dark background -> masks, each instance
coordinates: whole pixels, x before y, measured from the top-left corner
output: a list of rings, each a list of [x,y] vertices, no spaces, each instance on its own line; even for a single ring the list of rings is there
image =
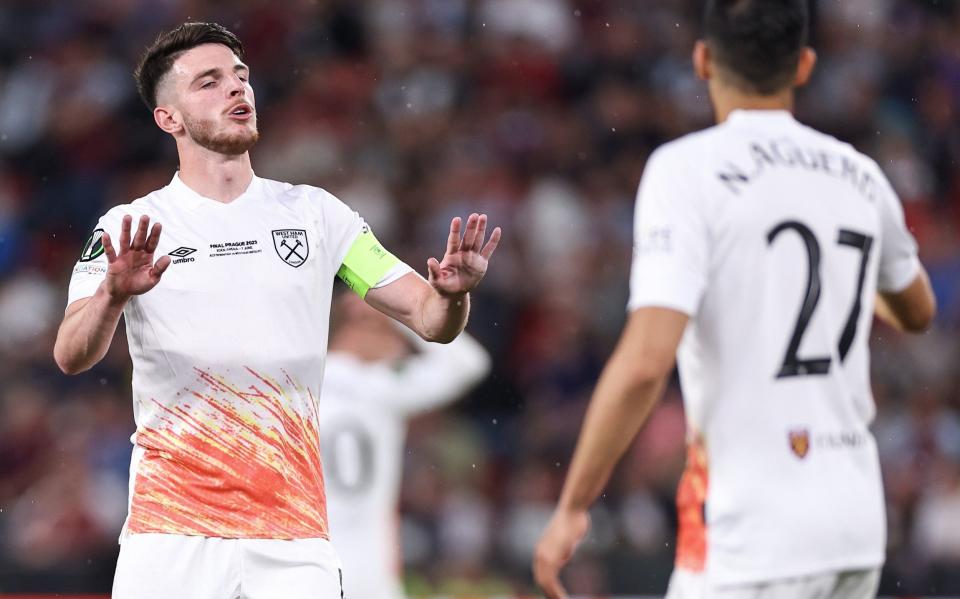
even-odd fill
[[[239,34],[247,47],[263,135],[252,156],[259,176],[323,186],[363,214],[386,245],[423,273],[426,257],[441,253],[450,217],[481,210],[505,230],[504,241],[477,296],[470,329],[495,355],[495,372],[484,385],[455,407],[414,421],[405,464],[402,527],[407,584],[412,593],[511,594],[531,590],[528,560],[553,506],[593,383],[624,321],[634,193],[647,156],[657,145],[712,122],[704,85],[692,78],[689,55],[698,32],[699,2],[675,0],[520,0],[264,1],[111,0],[71,2],[4,0],[0,4],[0,592],[108,592],[125,508],[132,419],[129,358],[122,332],[102,365],[78,377],[61,376],[50,356],[72,266],[99,215],[168,183],[176,167],[175,145],[159,131],[138,99],[130,73],[143,46],[184,19],[216,20]],[[799,98],[798,118],[850,142],[878,160],[898,190],[938,296],[940,311],[934,330],[918,338],[904,338],[878,325],[873,330],[875,396],[880,407],[875,429],[882,455],[889,510],[889,557],[881,588],[883,594],[960,594],[960,238],[960,123],[960,9],[949,0],[821,0],[816,6],[813,42],[821,58],[814,80]],[[594,532],[566,573],[573,591],[662,593],[671,567],[675,521],[673,493],[683,462],[683,413],[674,385],[621,465],[594,513]]]

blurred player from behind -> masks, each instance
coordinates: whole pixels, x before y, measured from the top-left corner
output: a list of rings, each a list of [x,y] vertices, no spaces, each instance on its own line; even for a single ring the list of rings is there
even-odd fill
[[[351,599],[397,599],[403,596],[400,579],[401,570],[398,505],[407,420],[418,413],[438,407],[460,397],[489,372],[490,358],[482,346],[465,332],[448,345],[431,344],[401,330],[393,321],[350,293],[341,293],[334,306],[332,331],[324,378],[324,396],[318,407],[331,536],[343,563],[345,595]]]
[[[628,323],[595,389],[557,510],[537,547],[533,568],[538,582],[551,599],[566,596],[557,574],[589,527],[588,510],[661,394],[676,357],[688,424],[688,462],[678,493],[680,531],[668,598],[863,598],[875,596],[885,548],[884,500],[876,445],[868,427],[876,412],[870,388],[868,340],[874,313],[901,330],[922,331],[933,321],[935,301],[897,197],[878,165],[849,145],[798,123],[792,116],[794,89],[808,80],[817,56],[806,44],[808,17],[805,0],[708,0],[705,13],[705,39],[696,43],[693,57],[696,74],[707,82],[718,125],[662,146],[649,159],[638,191]]]

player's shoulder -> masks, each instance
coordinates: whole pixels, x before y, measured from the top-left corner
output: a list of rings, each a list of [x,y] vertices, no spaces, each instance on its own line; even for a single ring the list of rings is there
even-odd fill
[[[288,203],[307,202],[320,202],[336,200],[335,195],[320,187],[307,184],[297,184],[265,178],[260,178],[264,193],[270,197],[277,201]]]
[[[129,202],[115,205],[108,209],[102,216],[100,220],[101,224],[108,227],[118,226],[124,216],[129,215],[136,219],[142,215],[146,215],[152,218],[157,218],[167,203],[163,199],[165,188],[161,188]]]
[[[689,133],[661,145],[654,150],[648,160],[648,165],[662,168],[689,169],[691,165],[709,155],[721,133],[717,126],[713,126]]]
[[[878,164],[873,158],[862,152],[850,143],[839,139],[834,136],[806,124],[798,122],[798,127],[821,147],[828,149],[833,153],[842,157],[853,161],[859,165],[870,170],[881,170]]]

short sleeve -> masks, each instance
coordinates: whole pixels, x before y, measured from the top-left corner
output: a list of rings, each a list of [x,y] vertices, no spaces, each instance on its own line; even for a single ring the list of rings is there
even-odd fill
[[[333,259],[332,268],[344,282],[362,298],[370,288],[377,288],[394,281],[413,269],[401,262],[381,245],[361,216],[331,194],[324,192],[323,204],[325,232],[329,250]]]
[[[879,291],[890,292],[899,292],[906,288],[915,278],[919,271],[920,265],[917,253],[917,244],[907,228],[905,222],[903,208],[896,193],[882,171],[879,175],[881,193],[878,194],[880,226],[879,263],[877,287]]]
[[[707,284],[709,268],[709,236],[703,211],[704,202],[686,165],[687,161],[678,161],[675,147],[671,152],[656,151],[649,159],[639,186],[635,209],[633,258],[630,279],[630,296],[628,308],[632,310],[643,307],[665,307],[680,311],[690,316],[695,314]]]
[[[79,258],[72,272],[68,290],[68,306],[78,300],[92,296],[106,276],[108,263],[103,244],[103,234],[105,230],[110,234],[112,239],[118,239],[119,225],[120,219],[112,212],[107,212],[99,221],[84,245]]]

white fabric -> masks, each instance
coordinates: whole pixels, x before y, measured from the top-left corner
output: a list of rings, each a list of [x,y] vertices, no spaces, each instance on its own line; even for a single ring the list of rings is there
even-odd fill
[[[331,536],[343,561],[345,594],[351,599],[388,599],[401,597],[398,505],[407,419],[416,413],[438,407],[459,397],[486,375],[490,365],[489,355],[468,333],[463,333],[448,345],[416,341],[419,352],[399,363],[362,362],[348,353],[332,351],[328,357],[320,412]]]
[[[868,342],[877,289],[900,291],[918,275],[916,244],[905,227],[900,203],[876,163],[843,143],[796,122],[789,113],[778,111],[735,111],[725,123],[666,144],[651,156],[639,187],[629,308],[657,306],[680,310],[691,317],[677,356],[691,439],[702,436],[707,451],[709,474],[707,501],[707,574],[714,583],[754,582],[831,570],[875,567],[883,562],[885,532],[884,505],[876,447],[868,428],[875,411],[870,388]],[[806,296],[810,261],[800,230],[812,232],[819,255],[819,291],[811,289],[812,312],[793,355],[799,361],[821,358],[829,362],[826,373],[810,374],[817,366],[798,364],[796,375],[780,377]],[[872,237],[860,295],[861,308],[850,347],[842,361],[839,346],[854,304],[864,252],[841,230]]]
[[[671,576],[665,599],[876,599],[880,578],[880,568],[873,569],[823,573],[800,577],[760,583],[719,587],[707,585],[705,574],[682,569],[675,570]]]
[[[112,599],[308,599],[342,599],[340,562],[330,542],[323,539],[274,540],[270,539],[228,539],[162,534],[135,534],[128,537],[121,546],[112,593]]]
[[[118,245],[122,216],[132,214],[134,229],[141,213],[164,225],[156,258],[171,253],[172,263],[155,289],[131,299],[123,312],[133,367],[133,395],[137,452],[126,531],[189,534],[230,538],[325,538],[327,531],[316,409],[324,367],[333,279],[350,247],[366,225],[359,216],[322,189],[254,178],[243,195],[225,204],[198,195],[175,176],[169,185],[132,203],[112,208],[98,223]],[[106,254],[77,264],[70,284],[69,303],[93,294],[105,276]],[[405,265],[386,274],[384,280],[394,280],[409,270]]]

